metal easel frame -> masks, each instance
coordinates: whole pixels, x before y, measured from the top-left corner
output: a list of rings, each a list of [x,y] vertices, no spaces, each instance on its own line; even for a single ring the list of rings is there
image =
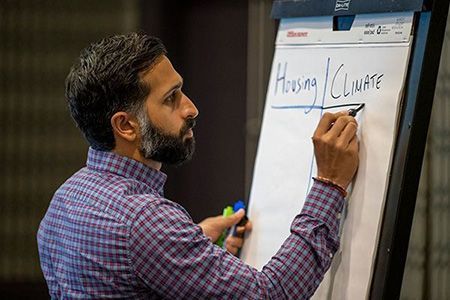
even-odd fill
[[[400,294],[417,194],[432,107],[449,5],[449,0],[436,0],[423,6],[423,10],[415,13],[414,38],[405,87],[405,92],[389,181],[382,225],[369,295],[369,299],[398,299]]]
[[[432,107],[449,5],[449,0],[436,0],[432,1],[422,0],[368,0],[364,1],[340,0],[274,0],[272,12],[272,17],[277,19],[293,17],[330,15],[335,16],[341,16],[368,13],[380,13],[404,11],[415,11],[413,30],[414,37],[400,113],[400,117],[393,157],[378,246],[375,259],[370,288],[368,295],[368,299],[398,299],[400,294],[419,182]]]

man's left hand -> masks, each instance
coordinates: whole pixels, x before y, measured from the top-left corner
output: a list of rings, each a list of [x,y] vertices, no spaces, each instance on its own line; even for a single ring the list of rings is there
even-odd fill
[[[245,211],[241,209],[232,215],[227,217],[221,216],[211,217],[204,220],[198,224],[202,229],[204,234],[211,239],[212,243],[216,241],[226,229],[230,228],[234,225],[238,224],[241,219],[245,216]],[[238,236],[234,236],[230,235],[225,239],[225,245],[227,250],[234,255],[237,254],[239,249],[243,246],[244,240],[243,236],[246,231],[250,231],[252,227],[251,221],[248,221],[245,226],[240,226],[236,228]]]

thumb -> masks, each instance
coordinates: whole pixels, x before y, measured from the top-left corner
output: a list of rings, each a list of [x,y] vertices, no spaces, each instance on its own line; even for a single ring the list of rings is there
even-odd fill
[[[226,217],[223,218],[223,225],[227,227],[227,228],[237,224],[245,215],[245,210],[243,209],[239,209],[237,212],[230,216]]]

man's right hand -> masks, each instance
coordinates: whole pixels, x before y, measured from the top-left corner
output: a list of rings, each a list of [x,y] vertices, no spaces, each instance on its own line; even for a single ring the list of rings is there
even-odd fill
[[[358,156],[359,148],[359,143],[356,134],[358,125],[355,119],[346,112],[341,112],[337,113],[325,113],[319,123],[313,136],[314,149],[318,170],[318,176],[328,179],[346,189],[350,183],[354,176],[358,167],[359,160]]]

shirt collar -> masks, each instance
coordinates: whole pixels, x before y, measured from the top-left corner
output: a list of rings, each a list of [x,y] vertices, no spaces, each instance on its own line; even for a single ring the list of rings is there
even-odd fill
[[[165,182],[167,177],[167,175],[162,172],[147,166],[144,164],[131,158],[119,155],[113,152],[96,150],[90,147],[88,152],[87,165],[88,169],[103,172],[109,172],[128,178],[133,178],[148,185],[162,196]]]

